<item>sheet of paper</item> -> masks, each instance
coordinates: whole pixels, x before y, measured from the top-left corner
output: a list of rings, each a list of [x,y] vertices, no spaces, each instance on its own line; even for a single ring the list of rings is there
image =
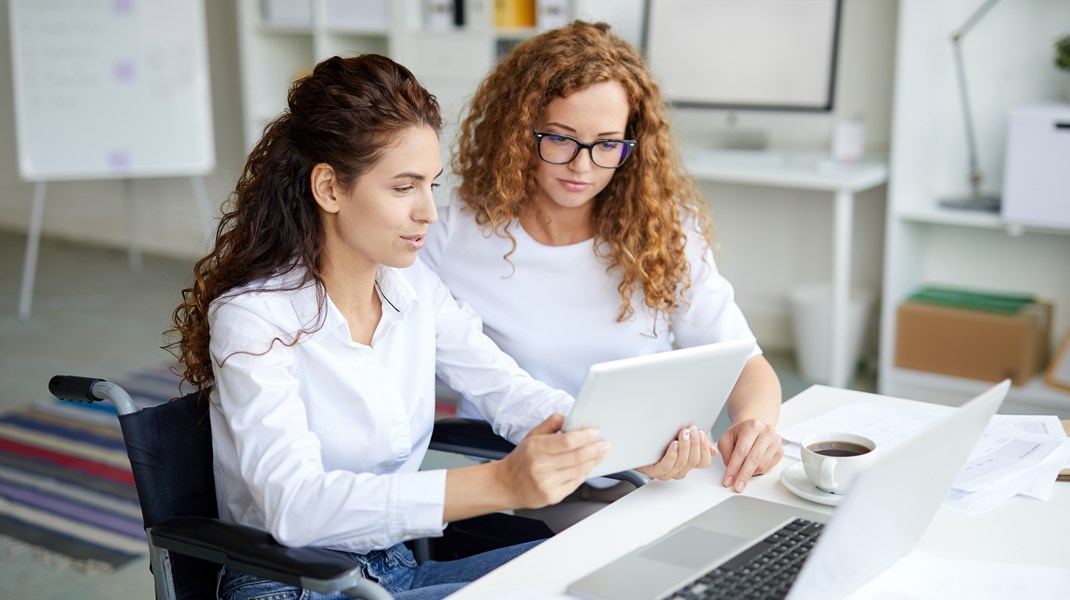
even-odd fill
[[[1058,417],[1054,415],[1002,415],[998,414],[993,416],[989,429],[1007,429],[1023,433],[1036,435],[1038,440],[1061,440],[1067,438]]]
[[[851,600],[1064,600],[1070,597],[1070,567],[981,562],[919,555],[912,552],[851,596]]]
[[[973,449],[944,504],[947,508],[970,515],[980,514],[1020,494],[1042,500],[1049,498],[1057,472],[1070,464],[1070,455],[1063,454],[1067,438],[1057,417],[1042,415],[995,415]],[[865,435],[884,447],[892,446],[904,438],[932,424],[939,416],[914,410],[891,408],[874,403],[858,403],[838,408],[779,432],[785,441],[785,456],[800,459],[799,441],[812,432],[843,431]]]
[[[921,412],[891,407],[875,403],[859,402],[837,408],[783,430],[779,433],[785,440],[798,444],[806,436],[812,433],[840,431],[853,433],[871,438],[879,445],[892,443],[910,435],[934,422],[939,416]]]
[[[998,482],[1002,478],[1011,477],[1042,462],[1062,444],[1057,441],[1037,442],[1017,437],[1012,433],[994,433],[986,432],[971,456],[967,461],[952,487],[956,489],[968,491],[976,491]]]

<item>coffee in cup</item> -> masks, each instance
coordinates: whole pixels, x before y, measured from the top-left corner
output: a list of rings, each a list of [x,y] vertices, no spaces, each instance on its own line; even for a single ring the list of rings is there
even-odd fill
[[[804,471],[808,479],[817,487],[823,491],[835,494],[844,494],[848,492],[858,475],[868,465],[876,451],[876,443],[870,439],[856,434],[835,432],[812,434],[802,440],[801,457]]]

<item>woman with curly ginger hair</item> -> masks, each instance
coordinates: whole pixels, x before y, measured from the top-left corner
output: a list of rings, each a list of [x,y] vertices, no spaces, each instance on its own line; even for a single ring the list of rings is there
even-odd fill
[[[557,434],[573,398],[532,379],[486,337],[474,312],[456,302],[436,276],[416,260],[428,226],[438,218],[432,192],[442,171],[438,135],[441,121],[438,104],[408,70],[383,56],[327,59],[290,88],[287,111],[270,124],[249,157],[210,253],[195,266],[195,280],[174,315],[177,348],[189,383],[208,392],[219,517],[266,530],[280,543],[292,546],[319,546],[342,552],[368,577],[403,599],[441,598],[522,552],[528,545],[505,548],[450,562],[415,564],[404,540],[441,534],[445,523],[506,509],[539,507],[558,501],[581,484],[607,450],[590,429]],[[435,417],[435,371],[451,385],[466,391],[498,432],[519,445],[499,462],[420,472]],[[220,598],[328,598],[229,570],[221,577]]]
[[[578,21],[520,42],[480,84],[463,119],[453,167],[460,180],[456,196],[430,234],[423,259],[436,271],[458,299],[472,306],[484,321],[484,330],[530,374],[574,395],[592,363],[753,336],[736,302],[731,285],[717,271],[712,250],[712,223],[695,183],[685,172],[676,150],[660,93],[636,48],[613,34],[607,24]],[[757,346],[727,402],[733,425],[716,444],[726,466],[722,484],[741,492],[751,477],[769,470],[784,454],[775,430],[781,399],[780,383],[775,373]],[[708,466],[715,450],[705,431],[684,427],[660,463],[641,470],[658,479],[681,478],[692,468]],[[630,484],[619,483],[610,490],[597,479],[569,499],[614,499]],[[557,530],[598,506],[560,507],[545,511],[570,514],[544,517]],[[459,414],[477,416],[464,399]]]

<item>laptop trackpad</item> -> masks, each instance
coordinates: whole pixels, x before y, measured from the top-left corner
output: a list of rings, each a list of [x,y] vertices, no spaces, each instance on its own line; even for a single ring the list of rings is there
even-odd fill
[[[744,538],[717,533],[710,530],[691,526],[681,530],[652,545],[639,554],[643,557],[690,569],[696,569],[711,563],[711,558],[725,555],[734,549],[740,548],[747,540]]]

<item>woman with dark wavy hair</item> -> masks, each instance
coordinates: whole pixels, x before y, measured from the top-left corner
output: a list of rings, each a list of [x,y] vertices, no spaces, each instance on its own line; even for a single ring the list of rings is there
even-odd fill
[[[429,236],[423,259],[436,271],[458,299],[471,305],[483,320],[487,333],[527,371],[553,386],[575,394],[592,363],[753,336],[726,279],[718,273],[714,259],[712,223],[695,183],[685,172],[676,151],[660,92],[636,48],[612,33],[608,24],[579,22],[543,33],[518,44],[479,85],[463,120],[453,166],[461,181],[455,198]],[[781,399],[779,379],[757,347],[727,402],[733,425],[716,444],[726,466],[722,484],[741,492],[751,476],[767,471],[782,458],[782,445],[775,431]],[[691,469],[709,466],[715,450],[706,432],[684,427],[660,463],[640,470],[657,479],[681,478]],[[598,505],[556,507],[542,513],[551,527],[559,530]],[[569,499],[611,500],[627,490],[627,482],[602,490],[596,480]],[[462,401],[460,415],[477,416],[472,405]]]
[[[505,509],[543,506],[557,501],[577,488],[607,450],[591,430],[557,433],[573,398],[532,379],[484,335],[473,311],[458,304],[436,276],[416,259],[428,227],[438,219],[432,193],[442,169],[438,136],[441,120],[438,103],[405,68],[380,55],[327,59],[290,88],[287,111],[270,124],[251,153],[220,224],[212,251],[195,265],[194,280],[174,314],[175,348],[185,367],[184,380],[199,390],[209,390],[218,509],[223,519],[265,529],[283,545],[324,547],[345,553],[372,579],[400,598],[441,598],[528,548],[516,546],[456,561],[416,565],[402,541],[440,534],[447,522]],[[420,471],[435,416],[435,374],[465,393],[497,432],[519,445],[502,461],[444,470]],[[221,598],[325,598],[242,573],[225,571],[220,582]]]

